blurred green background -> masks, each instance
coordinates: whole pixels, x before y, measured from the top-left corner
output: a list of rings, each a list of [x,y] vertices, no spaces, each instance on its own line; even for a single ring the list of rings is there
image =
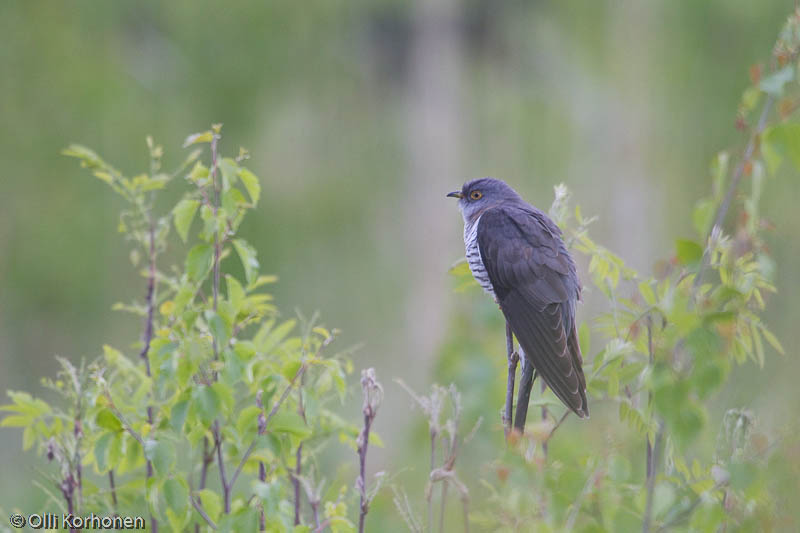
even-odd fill
[[[503,344],[499,312],[482,294],[454,293],[446,269],[463,255],[461,220],[455,204],[443,195],[468,179],[489,175],[507,180],[532,202],[547,210],[555,183],[566,182],[585,215],[599,215],[592,234],[643,272],[671,252],[673,239],[690,234],[693,202],[709,189],[708,162],[717,150],[744,142],[733,122],[750,65],[768,60],[777,32],[795,3],[787,0],[493,2],[489,0],[454,1],[329,0],[300,2],[0,2],[0,162],[0,388],[39,391],[38,377],[55,373],[54,353],[73,359],[96,356],[104,342],[123,347],[139,337],[139,322],[109,309],[114,302],[143,298],[144,284],[130,264],[127,246],[115,232],[121,201],[59,151],[72,141],[90,146],[129,175],[147,169],[146,134],[165,146],[167,168],[181,161],[184,135],[223,121],[223,151],[234,154],[241,144],[253,152],[249,166],[262,178],[262,204],[242,230],[258,250],[263,271],[281,276],[274,295],[283,312],[319,310],[326,324],[344,329],[344,344],[364,343],[355,358],[356,367],[375,366],[388,391],[375,427],[388,445],[370,456],[374,470],[414,464],[425,475],[424,426],[409,410],[409,398],[391,379],[400,378],[421,391],[434,381],[457,383],[471,412],[488,415],[485,427],[496,427],[503,394]],[[768,303],[767,322],[787,349],[787,358],[769,357],[763,372],[750,365],[737,369],[728,387],[714,401],[717,414],[726,407],[751,407],[765,424],[777,427],[800,407],[794,347],[800,343],[797,273],[800,269],[798,179],[787,173],[767,183],[763,211],[776,227],[767,237],[776,261],[778,293]],[[42,499],[30,480],[36,476],[34,455],[21,453],[19,431],[0,430],[0,506],[30,508]],[[496,339],[496,354],[461,342],[471,312],[490,318],[486,333]],[[588,293],[580,318],[589,319],[600,296]],[[471,397],[469,391],[494,386],[495,398]],[[579,430],[589,438],[606,430],[590,424]],[[343,413],[357,419],[357,398]]]

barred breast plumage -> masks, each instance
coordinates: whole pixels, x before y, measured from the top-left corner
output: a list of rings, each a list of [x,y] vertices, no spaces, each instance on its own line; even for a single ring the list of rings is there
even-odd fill
[[[487,272],[483,262],[478,244],[477,234],[480,221],[480,216],[473,224],[465,223],[464,230],[464,238],[467,262],[474,277],[485,291],[495,299],[495,294]]]

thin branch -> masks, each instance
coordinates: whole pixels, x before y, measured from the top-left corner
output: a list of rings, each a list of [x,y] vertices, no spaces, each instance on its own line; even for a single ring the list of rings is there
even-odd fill
[[[108,401],[108,407],[120,422],[125,430],[139,443],[144,451],[145,443],[143,437],[139,433],[135,431],[124,416],[115,405],[111,397],[110,391],[106,389],[104,393]]]
[[[566,411],[550,431],[547,437],[544,441],[545,445],[551,439],[556,431],[562,424],[565,420],[572,412],[569,408]]]
[[[147,312],[144,329],[143,340],[143,345],[140,355],[144,362],[147,377],[152,378],[149,354],[153,333],[154,310],[155,304],[156,266],[156,258],[155,229],[151,214],[148,213],[149,233],[148,231],[149,247],[149,261],[146,300]],[[153,478],[153,466],[151,461],[147,458],[146,463],[146,475],[147,479]],[[152,405],[148,404],[146,409],[148,423],[152,428],[153,424],[153,412]],[[158,525],[155,517],[151,515],[152,530],[157,533],[158,529]],[[140,443],[144,446],[140,436]]]
[[[655,480],[656,474],[656,451],[654,448],[659,445],[658,440],[660,438],[657,434],[655,447],[648,434],[646,445],[646,502],[642,528],[643,533],[649,533],[652,519],[652,510]],[[654,361],[654,355],[652,325],[652,319],[648,314],[647,322],[649,366],[652,368]],[[652,407],[653,396],[652,389],[648,393],[648,408]],[[661,430],[659,428],[659,435]]]
[[[217,460],[219,468],[220,480],[223,489],[224,503],[224,509],[226,514],[230,513],[231,507],[231,487],[233,479],[230,484],[227,482],[225,465],[222,454],[222,437],[218,420],[215,420],[212,430],[217,456]]]
[[[642,533],[649,533],[651,527],[652,517],[652,511],[654,496],[655,480],[657,473],[656,469],[657,465],[656,461],[660,451],[663,435],[663,426],[660,426],[656,434],[655,442],[651,451],[648,441],[648,451],[650,451],[648,458],[649,463],[648,466],[649,474],[646,481],[646,501],[642,529]]]
[[[519,360],[519,356],[514,350],[513,334],[508,322],[506,322],[506,341],[508,370],[507,377],[507,387],[504,410],[502,418],[506,438],[508,438],[513,422],[513,399],[515,387],[516,368]]]
[[[362,411],[364,418],[364,425],[357,440],[357,444],[359,460],[359,475],[356,481],[356,487],[360,495],[359,533],[364,533],[366,516],[368,512],[371,499],[367,496],[366,481],[366,458],[368,447],[370,430],[383,396],[383,389],[376,377],[374,369],[370,368],[362,371],[361,383],[363,392],[363,400]]]
[[[219,209],[219,188],[217,182],[217,170],[218,166],[217,157],[217,147],[220,136],[215,132],[212,137],[211,146],[211,151],[212,159],[210,172],[209,171],[214,194],[214,202],[212,206],[214,216],[216,217]],[[214,251],[212,289],[213,289],[213,310],[217,310],[219,290],[220,272],[220,262],[221,250],[219,238],[219,229],[217,228],[214,235]],[[215,359],[218,358],[218,347],[215,340]]]
[[[302,473],[301,466],[302,468],[302,450],[303,444],[302,442],[297,446],[296,457],[296,465],[293,473],[290,473],[291,480],[294,490],[294,525],[296,526],[300,525],[300,498],[301,498],[299,477]]]
[[[722,202],[716,212],[712,226],[708,230],[708,237],[715,227],[721,227],[732,202],[734,195],[743,176],[745,167],[752,157],[757,145],[758,138],[764,129],[770,111],[774,102],[773,95],[768,95],[761,112],[757,125],[750,138],[744,152],[742,159],[735,169],[729,186]],[[703,275],[710,262],[711,252],[708,246],[705,246],[702,262],[693,284],[695,289],[699,287],[702,281]]]
[[[194,507],[200,515],[212,529],[216,530],[217,528],[216,524],[210,518],[197,500],[194,496],[190,496],[191,501]]]
[[[430,469],[432,473],[435,469],[435,455],[436,439],[439,431],[430,423],[430,435],[431,439],[430,454]],[[427,507],[427,531],[432,532],[433,515],[432,498],[432,490],[426,491]]]
[[[263,503],[260,503],[259,531],[266,531],[266,520]],[[263,461],[259,461],[259,474],[258,478],[262,483],[266,483],[266,467]]]
[[[441,499],[440,505],[439,528],[439,533],[444,533],[444,521],[448,488],[448,483],[447,479],[442,480]]]
[[[116,510],[118,503],[115,484],[114,473],[113,469],[110,469],[108,473],[110,490],[111,494],[112,502],[112,509]]]

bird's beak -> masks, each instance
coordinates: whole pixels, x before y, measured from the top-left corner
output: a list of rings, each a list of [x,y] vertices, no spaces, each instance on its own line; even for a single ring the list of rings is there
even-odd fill
[[[447,197],[451,197],[461,199],[463,198],[463,193],[462,195],[461,191],[455,191],[451,192],[446,195]]]

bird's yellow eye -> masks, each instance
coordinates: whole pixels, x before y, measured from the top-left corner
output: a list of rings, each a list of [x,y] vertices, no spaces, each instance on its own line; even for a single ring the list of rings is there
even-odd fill
[[[482,194],[481,192],[477,190],[473,190],[470,194],[470,198],[473,200],[478,200],[482,198]]]

